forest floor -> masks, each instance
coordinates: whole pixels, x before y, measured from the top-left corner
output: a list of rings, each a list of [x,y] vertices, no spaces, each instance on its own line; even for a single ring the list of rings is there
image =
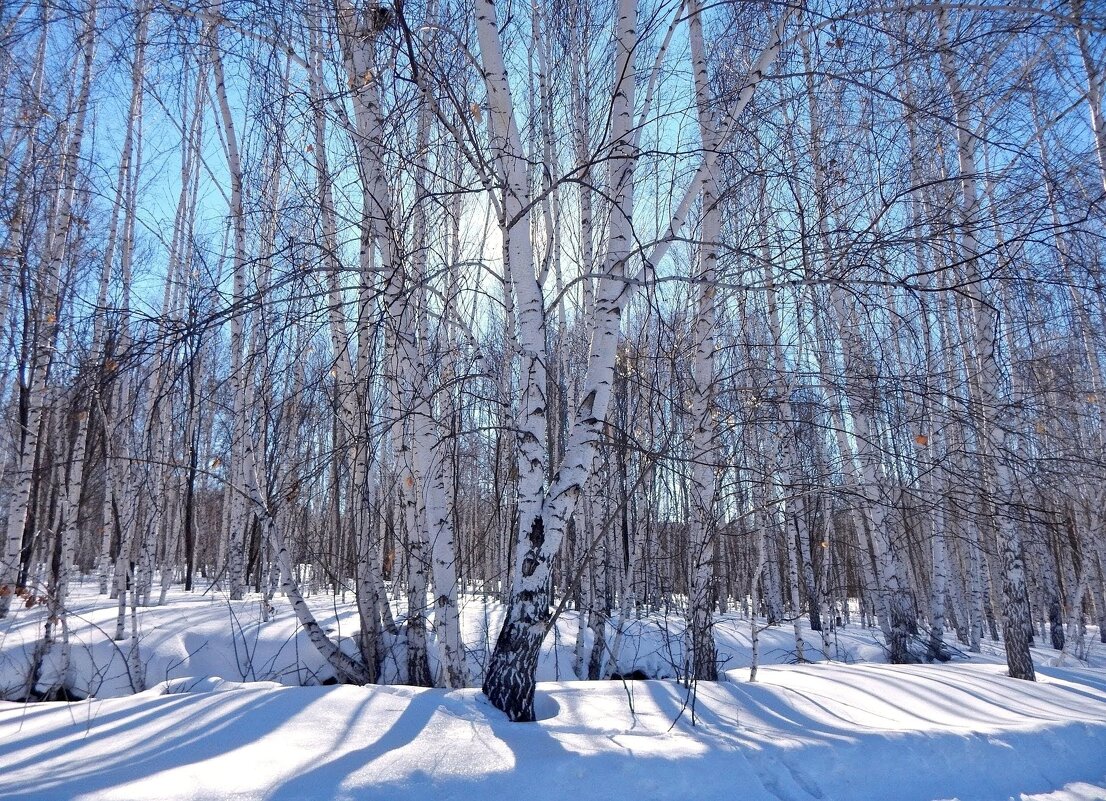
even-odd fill
[[[854,623],[835,630],[830,661],[797,664],[791,624],[760,631],[761,667],[756,683],[749,683],[750,622],[737,614],[721,616],[716,631],[725,680],[688,689],[670,678],[680,658],[681,621],[675,612],[627,622],[618,667],[664,678],[649,681],[564,681],[573,676],[577,616],[568,610],[550,635],[539,671],[538,723],[510,724],[475,688],[449,692],[400,686],[296,686],[327,680],[328,672],[298,629],[285,603],[269,623],[260,622],[258,602],[171,591],[165,606],[139,610],[139,651],[127,659],[132,641],[111,642],[116,610],[86,587],[74,599],[71,634],[72,685],[90,700],[32,704],[0,701],[0,798],[157,800],[506,799],[577,801],[632,799],[935,800],[1089,801],[1106,799],[1106,649],[1091,629],[1085,659],[1059,662],[1051,648],[1034,649],[1039,681],[1035,685],[1005,677],[1000,644],[985,641],[982,655],[962,654],[947,664],[887,666],[877,632]],[[0,686],[11,698],[23,677],[43,620],[37,609],[21,609],[0,623]],[[474,681],[502,614],[498,605],[472,595],[463,608],[466,648]],[[311,598],[322,624],[337,637],[356,631],[352,599]],[[821,659],[821,636],[803,627],[807,658]],[[402,679],[399,642],[384,671]],[[147,689],[134,694],[131,683],[140,671]]]

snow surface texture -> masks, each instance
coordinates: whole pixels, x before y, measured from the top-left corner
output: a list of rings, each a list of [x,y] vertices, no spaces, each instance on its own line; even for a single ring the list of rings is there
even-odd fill
[[[67,704],[5,705],[0,714],[0,797],[30,799],[263,799],[274,801],[329,799],[666,799],[1003,799],[1011,797],[1061,799],[1106,798],[1106,682],[1080,671],[1053,669],[1038,686],[1011,680],[993,665],[909,666],[825,664],[764,668],[756,685],[731,672],[730,682],[698,686],[693,725],[685,691],[673,681],[545,683],[539,686],[540,723],[512,725],[473,689],[451,692],[387,686],[290,688],[272,684],[200,683],[182,694],[183,682],[168,682],[137,696]]]
[[[164,608],[144,610],[140,646],[150,690],[124,696],[125,660],[113,661],[91,631],[114,627],[93,608],[104,603],[86,596],[87,632],[74,625],[74,654],[82,672],[98,668],[99,697],[76,703],[0,704],[0,799],[252,799],[276,801],[327,799],[557,799],[561,801],[677,799],[865,799],[1083,801],[1106,799],[1106,671],[1075,664],[1049,667],[1050,651],[1036,650],[1040,682],[1032,684],[1007,678],[994,645],[981,658],[944,665],[820,664],[764,666],[755,685],[747,682],[749,622],[728,616],[719,624],[719,651],[730,660],[725,682],[698,685],[693,696],[675,681],[548,682],[539,685],[536,724],[511,724],[474,689],[451,692],[403,687],[285,686],[326,674],[285,612],[269,625],[250,622],[250,603],[232,604],[178,595]],[[642,635],[623,645],[629,654],[618,666],[663,666],[678,658],[678,624],[664,618],[640,623]],[[30,613],[3,622],[0,677],[11,685],[32,635]],[[566,613],[541,665],[542,675],[570,676],[576,620]],[[839,658],[878,660],[882,655],[875,633],[853,626],[838,632]],[[466,643],[475,666],[481,660],[486,621],[495,637],[496,609],[473,601],[467,611]],[[764,663],[790,660],[790,626],[761,633]],[[323,625],[353,631],[345,608]],[[232,638],[230,620],[240,620]]]

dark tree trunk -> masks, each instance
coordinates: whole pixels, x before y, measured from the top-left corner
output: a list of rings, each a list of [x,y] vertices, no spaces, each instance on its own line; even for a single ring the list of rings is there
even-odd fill
[[[705,592],[706,597],[696,604],[691,618],[688,622],[692,659],[687,668],[686,681],[718,681],[718,668],[716,644],[713,635],[713,614],[716,603],[716,591],[714,582],[709,582]]]
[[[506,619],[498,637],[482,688],[492,705],[504,712],[510,720],[520,722],[534,721],[533,708],[536,670],[539,653],[551,617],[547,592],[523,591],[513,595]]]
[[[189,470],[186,486],[183,527],[183,533],[185,556],[185,578],[184,587],[186,592],[192,591],[195,553],[195,534],[193,525],[194,517],[194,499],[195,485],[198,463],[198,450],[194,443],[190,443]]]
[[[1030,609],[1025,591],[1025,570],[1021,555],[1009,538],[1005,538],[1002,547],[1003,573],[1003,635],[1009,673],[1011,677],[1035,682],[1035,673],[1030,648],[1029,629],[1031,625]]]
[[[520,589],[512,592],[505,619],[489,664],[482,689],[492,705],[504,712],[511,721],[525,722],[535,720],[533,707],[536,669],[541,646],[549,627],[552,616],[550,606],[549,562],[541,559],[541,547],[544,542],[544,523],[538,516],[533,522],[528,537],[529,548],[519,569],[521,576],[528,579],[538,574],[539,589]]]
[[[892,664],[913,664],[920,661],[910,647],[917,634],[917,626],[912,606],[905,591],[900,591],[889,596],[890,612],[890,623],[891,633],[889,639],[889,647],[890,651],[889,660]]]

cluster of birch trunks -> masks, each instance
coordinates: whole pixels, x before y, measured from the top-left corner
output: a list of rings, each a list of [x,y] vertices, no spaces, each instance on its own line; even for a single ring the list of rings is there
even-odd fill
[[[403,636],[405,682],[453,687],[476,683],[513,719],[531,719],[537,655],[556,612],[576,608],[584,619],[576,664],[581,678],[609,675],[618,661],[622,621],[663,608],[687,621],[680,675],[690,681],[717,677],[713,619],[732,607],[794,629],[797,659],[826,651],[835,625],[879,626],[892,662],[944,658],[1001,638],[1013,677],[1032,679],[1034,639],[1077,656],[1089,623],[1106,632],[1106,373],[1106,120],[1106,14],[1081,0],[1044,6],[815,0],[798,4],[688,0],[322,1],[25,0],[0,7],[0,500],[6,533],[0,558],[0,617],[45,605],[40,658],[65,637],[71,584],[87,575],[119,610],[118,639],[134,636],[142,607],[163,602],[171,586],[290,608],[342,681],[378,681],[384,638]],[[502,597],[506,618],[484,675],[473,676],[461,643],[458,596],[472,591]],[[354,593],[361,623],[356,650],[341,647],[312,616],[319,592]]]

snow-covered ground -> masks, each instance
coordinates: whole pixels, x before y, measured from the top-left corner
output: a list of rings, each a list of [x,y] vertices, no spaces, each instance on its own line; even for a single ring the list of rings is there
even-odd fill
[[[748,683],[750,622],[733,614],[718,623],[719,657],[727,659],[725,682],[699,685],[693,695],[673,680],[580,682],[571,679],[577,616],[565,612],[541,663],[537,724],[511,724],[474,689],[451,692],[392,686],[290,686],[324,680],[329,674],[297,630],[286,606],[271,623],[259,623],[257,602],[230,603],[217,597],[171,593],[167,606],[140,611],[139,655],[149,690],[131,695],[126,643],[111,643],[115,612],[92,594],[78,594],[71,637],[75,669],[97,697],[74,703],[0,703],[0,798],[27,799],[467,799],[471,798],[579,801],[629,799],[1026,799],[1056,801],[1106,800],[1106,679],[1102,646],[1096,645],[1086,662],[1055,666],[1055,652],[1035,650],[1041,680],[1036,685],[1006,678],[998,646],[988,643],[982,655],[942,665],[883,665],[878,633],[852,625],[836,632],[835,662],[792,665],[794,643],[790,625],[761,632],[762,664],[757,683]],[[679,617],[659,615],[633,624],[623,643],[619,666],[664,676],[679,659]],[[19,681],[40,622],[38,610],[25,610],[0,623],[0,677],[9,689]],[[466,642],[474,675],[500,619],[496,605],[471,597],[465,606]],[[322,595],[312,603],[334,635],[355,631],[352,608],[338,604],[322,615]],[[820,634],[806,631],[809,646],[820,646]]]
[[[72,674],[66,683],[80,696],[112,697],[130,694],[158,682],[186,677],[216,677],[233,681],[275,681],[290,686],[321,684],[333,678],[333,673],[302,632],[287,602],[276,599],[276,615],[262,623],[259,599],[231,602],[221,593],[170,591],[165,605],[138,609],[138,653],[131,654],[130,617],[126,621],[127,639],[115,643],[117,607],[88,583],[76,588],[69,609]],[[683,619],[676,609],[626,620],[620,645],[609,626],[607,655],[617,649],[617,673],[641,672],[651,678],[675,678],[682,659]],[[17,602],[10,617],[0,621],[0,697],[22,697],[33,650],[42,636],[45,607],[23,608]],[[502,621],[503,606],[480,595],[465,595],[461,601],[462,631],[470,686],[477,686]],[[567,608],[547,638],[537,674],[541,681],[573,680],[579,614]],[[321,626],[350,654],[358,652],[352,637],[359,628],[352,592],[344,599],[327,594],[307,598]],[[829,656],[848,663],[886,661],[880,631],[851,624],[832,632]],[[718,654],[723,671],[751,665],[751,623],[736,612],[721,616],[715,628]],[[759,622],[760,664],[782,664],[797,661],[792,624],[766,627]],[[405,646],[401,638],[386,637],[387,654],[383,668],[386,683],[400,683],[404,680]],[[805,659],[823,659],[821,634],[807,630],[804,622]],[[1091,663],[1106,666],[1106,646],[1098,646],[1093,635],[1086,640],[1094,649]],[[988,662],[1002,661],[1001,646],[992,643],[983,659]],[[1055,653],[1042,648],[1040,658],[1049,659]],[[393,603],[402,615],[402,600]],[[585,647],[593,646],[588,632]],[[54,678],[47,669],[44,681]],[[436,668],[432,647],[431,666]]]

